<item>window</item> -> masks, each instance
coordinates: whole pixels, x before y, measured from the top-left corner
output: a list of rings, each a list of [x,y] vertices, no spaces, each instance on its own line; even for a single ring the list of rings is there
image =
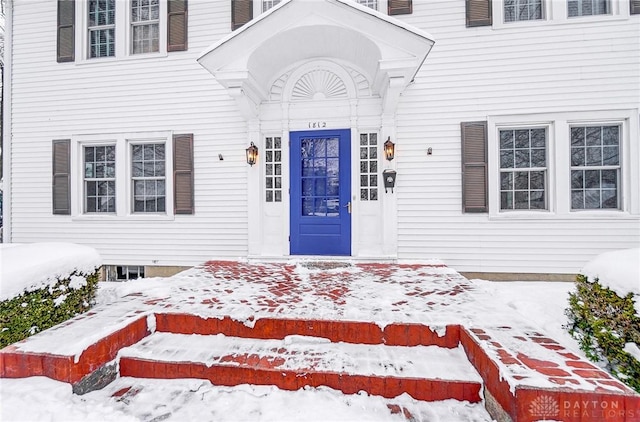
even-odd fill
[[[600,15],[607,14],[611,13],[609,2],[609,0],[568,0],[568,16],[571,17],[583,16]]]
[[[87,213],[115,213],[116,209],[116,202],[115,198],[116,192],[115,175],[116,177],[115,145],[109,145],[105,146],[84,146],[84,211]]]
[[[546,128],[527,128],[523,129],[499,130],[500,154],[500,210],[542,210],[547,209],[546,189],[547,179],[546,159],[547,133]]]
[[[133,199],[133,213],[152,212],[166,212],[166,186],[165,163],[165,146],[162,142],[156,144],[136,144],[132,145],[132,166],[131,170]]]
[[[159,0],[131,0],[131,20],[132,54],[155,52],[159,51],[159,19],[160,15]]]
[[[105,266],[106,272],[106,277],[105,277],[107,281],[124,281],[131,280],[139,278],[144,278],[144,266],[133,266],[112,265],[108,266]]]
[[[542,4],[543,0],[504,0],[504,21],[509,22],[535,20],[539,20],[543,18],[543,8]]]
[[[573,210],[586,209],[620,209],[619,191],[620,187],[620,126],[615,125],[571,126],[571,204]]]
[[[264,12],[272,8],[278,4],[282,0],[263,0],[262,3],[262,11]]]
[[[371,200],[373,201],[378,199],[378,150],[377,133],[364,133],[360,135],[360,198],[364,201]]]
[[[370,8],[374,10],[378,10],[378,0],[357,0],[358,3],[365,6]]]
[[[267,137],[265,141],[265,196],[266,202],[282,202],[282,152],[281,137]]]
[[[115,0],[89,0],[88,13],[89,49],[89,58],[106,57],[110,57],[115,55]]]

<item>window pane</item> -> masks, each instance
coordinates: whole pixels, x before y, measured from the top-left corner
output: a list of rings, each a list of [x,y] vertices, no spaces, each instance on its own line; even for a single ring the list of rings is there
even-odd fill
[[[619,158],[618,147],[604,147],[603,150],[603,155],[602,159],[603,161],[603,165],[618,165],[619,163]]]
[[[532,129],[531,132],[531,147],[534,148],[545,148],[546,146],[546,130],[544,129]]]
[[[515,155],[515,164],[516,168],[525,168],[530,167],[530,151],[528,150],[516,150]]]
[[[571,185],[572,189],[580,189],[584,188],[584,172],[580,170],[576,171],[572,171],[571,174]]]
[[[530,189],[535,190],[542,190],[542,192],[545,188],[545,185],[544,172],[540,171],[535,171],[537,172],[531,172],[530,175]]]
[[[612,145],[619,146],[619,126],[605,126],[602,131],[603,141],[603,145]]]
[[[530,194],[530,209],[537,209],[541,210],[546,209],[545,199],[544,195],[544,191],[532,191]]]
[[[571,154],[571,165],[574,166],[584,166],[585,164],[585,148],[580,147],[578,148],[572,148]]]
[[[546,167],[546,151],[543,149],[532,149],[531,154],[531,166],[534,167]]]
[[[508,151],[501,151],[500,162],[500,167],[503,168],[513,168],[514,166],[514,151],[510,151],[506,150]]]
[[[602,193],[602,208],[612,209],[616,209],[619,207],[617,199],[617,191],[615,190],[603,190]]]
[[[602,164],[602,149],[599,147],[586,147],[586,166],[598,166]]]
[[[528,148],[530,147],[529,138],[529,130],[518,130],[516,131],[515,132],[515,148]]]
[[[601,127],[587,127],[586,130],[586,145],[589,146],[600,146],[601,144]]]
[[[589,189],[590,188],[599,188],[600,186],[600,171],[598,170],[586,170],[584,175],[585,179],[585,188]]]
[[[502,192],[501,195],[501,209],[513,209],[513,193],[511,192]]]
[[[617,189],[617,170],[602,170],[601,175],[601,187],[604,189]]]
[[[577,127],[575,128],[571,128],[571,145],[574,146],[585,146],[585,128],[581,127]]]
[[[516,191],[514,195],[514,208],[517,209],[529,209],[529,192]]]
[[[514,178],[515,190],[528,190],[529,188],[529,173],[527,172],[515,172],[514,174]]]
[[[584,191],[582,190],[574,190],[576,191],[572,191],[572,209],[584,209]]]
[[[501,190],[513,190],[513,173],[511,172],[504,172],[500,174],[501,180]]]
[[[500,131],[500,149],[512,149],[514,148],[514,144],[513,131]]]
[[[592,189],[587,189],[589,190],[585,190],[585,208],[588,209],[595,209],[600,208],[600,190]]]

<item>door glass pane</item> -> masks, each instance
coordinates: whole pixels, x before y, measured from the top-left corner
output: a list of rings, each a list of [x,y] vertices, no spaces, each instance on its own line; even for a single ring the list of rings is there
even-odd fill
[[[339,201],[339,138],[319,138],[302,138],[301,143],[301,158],[302,178],[301,183],[302,193],[301,197],[302,205],[302,216],[339,217],[340,208]]]

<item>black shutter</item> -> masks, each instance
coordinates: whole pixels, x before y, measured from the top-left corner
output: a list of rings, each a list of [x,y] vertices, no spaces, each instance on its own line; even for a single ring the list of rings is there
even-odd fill
[[[57,23],[57,62],[73,62],[75,58],[75,0],[58,0]]]
[[[462,122],[461,127],[462,149],[462,198],[463,212],[472,213],[488,213],[487,185],[487,124],[484,120],[480,122]]]
[[[412,0],[388,0],[388,15],[392,15],[411,14],[412,12]]]
[[[253,18],[253,0],[231,0],[231,4],[232,12],[231,10],[232,23],[231,21],[232,31],[239,28],[248,22]]]
[[[71,213],[70,206],[70,139],[63,140],[54,140],[52,147],[52,172],[53,176],[52,181],[52,210],[53,214],[68,215]]]
[[[487,26],[492,25],[492,13],[491,0],[466,0],[466,27]]]
[[[168,6],[167,29],[167,51],[186,51],[187,49],[188,32],[187,13],[187,0],[168,0]]]
[[[640,0],[630,0],[630,14],[640,14]]]
[[[193,134],[173,135],[174,187],[174,214],[194,214],[194,195],[193,148]]]

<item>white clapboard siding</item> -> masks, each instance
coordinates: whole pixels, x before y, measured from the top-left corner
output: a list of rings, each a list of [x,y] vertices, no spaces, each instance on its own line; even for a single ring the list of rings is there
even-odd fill
[[[55,1],[15,1],[14,6],[13,116],[12,178],[12,238],[13,242],[60,241],[77,242],[97,247],[107,264],[194,265],[216,257],[236,258],[247,254],[247,168],[244,155],[247,142],[245,122],[238,113],[235,103],[209,73],[195,61],[201,51],[228,33],[230,25],[228,2],[189,2],[189,51],[168,53],[166,57],[67,63],[56,63]],[[51,215],[51,141],[78,135],[152,131],[169,131],[194,134],[195,215],[176,215],[173,219],[133,218],[76,218]],[[224,161],[217,159],[223,153]]]
[[[229,94],[196,60],[200,53],[230,32],[230,0],[189,0],[188,51],[167,53],[166,57],[129,58],[56,63],[56,2],[52,0],[13,0],[14,52],[12,66],[12,238],[13,242],[70,241],[97,247],[107,264],[138,265],[196,265],[210,259],[246,257],[248,253],[248,171],[244,153],[249,141],[245,122]],[[637,109],[640,96],[640,42],[640,15],[624,19],[578,19],[562,23],[516,24],[501,28],[483,27],[465,28],[465,0],[413,0],[413,14],[395,17],[432,34],[436,42],[418,75],[401,96],[396,117],[396,143],[398,230],[398,258],[405,260],[439,258],[460,271],[574,273],[590,258],[601,251],[639,246],[640,222],[637,215],[580,216],[545,212],[514,218],[462,213],[460,122],[486,120],[488,116],[566,113],[584,111]],[[92,218],[51,215],[51,140],[83,135],[153,131],[194,134],[195,214],[162,219],[140,217]]]
[[[638,58],[640,54],[640,27],[637,16],[625,21],[571,22],[553,25],[514,25],[510,28],[494,29],[490,27],[466,28],[464,1],[416,1],[414,5],[414,15],[399,17],[432,33],[436,43],[414,83],[403,94],[397,114],[398,200],[398,256],[403,259],[440,258],[460,271],[576,273],[588,259],[603,251],[639,246],[640,222],[637,215],[632,217],[621,215],[609,218],[580,217],[579,213],[569,216],[556,216],[543,211],[539,218],[491,218],[487,215],[461,214],[460,122],[482,120],[491,115],[564,112],[638,108],[640,95]],[[427,156],[427,147],[432,147],[433,155]]]

